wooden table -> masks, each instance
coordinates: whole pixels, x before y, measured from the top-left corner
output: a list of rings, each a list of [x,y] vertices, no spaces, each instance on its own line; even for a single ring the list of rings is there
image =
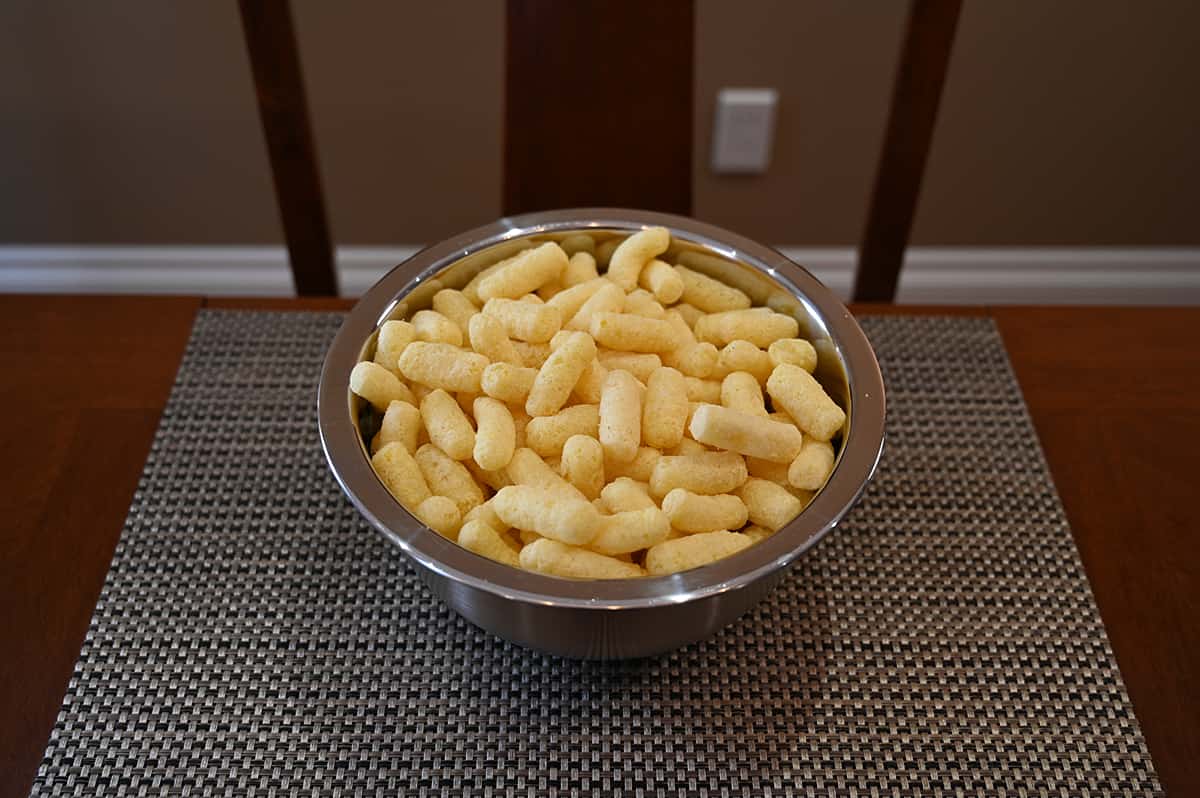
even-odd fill
[[[855,312],[988,314],[998,322],[1046,453],[1118,660],[1163,784],[1171,795],[1200,794],[1200,547],[1195,486],[1200,461],[1200,309],[1059,308],[902,308],[869,306]],[[0,436],[5,488],[0,503],[0,796],[26,795],[65,690],[193,320],[200,307],[347,308],[351,303],[339,300],[206,300],[194,297],[138,297],[0,296],[0,400],[5,420]]]

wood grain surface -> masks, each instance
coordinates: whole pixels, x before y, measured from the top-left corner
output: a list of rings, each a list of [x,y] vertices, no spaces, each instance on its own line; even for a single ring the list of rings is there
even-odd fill
[[[507,31],[503,209],[506,215],[556,208],[588,206],[619,206],[686,214],[691,213],[692,163],[694,0],[657,0],[651,4],[632,0],[507,0]]]
[[[0,497],[0,691],[0,796],[27,794],[78,654],[162,409],[165,404],[200,300],[194,298],[0,297],[0,404],[5,420],[0,432],[5,488]]]
[[[1200,319],[1199,309],[1051,308],[918,308],[863,305],[856,312],[989,314],[998,322],[1073,529],[1101,613],[1162,782],[1170,795],[1200,795],[1200,566],[1191,486],[1200,470],[1200,352],[1193,343]],[[198,307],[345,309],[349,300],[203,300],[196,298],[24,297],[0,296],[0,402],[7,421],[0,433],[6,488],[0,503],[5,522],[0,533],[0,757],[0,796],[25,796],[41,758]]]
[[[260,117],[268,150],[275,190],[295,286],[299,295],[334,295],[338,293],[333,246],[325,209],[317,156],[289,0],[240,0],[239,5],[244,36],[254,79]]]
[[[894,299],[919,196],[961,7],[961,0],[912,0],[891,99],[889,114],[862,241],[853,297],[860,301],[890,301]]]
[[[1196,346],[1200,309],[1044,308],[995,308],[991,313],[998,323],[1058,489],[1105,625],[1161,780],[1169,795],[1200,795],[1200,539],[1194,503],[1196,478],[1200,473],[1200,348]]]

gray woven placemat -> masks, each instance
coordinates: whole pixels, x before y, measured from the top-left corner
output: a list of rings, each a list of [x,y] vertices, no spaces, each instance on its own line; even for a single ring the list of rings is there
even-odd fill
[[[342,319],[337,314],[203,312],[199,316],[34,787],[34,795],[415,794],[726,796],[827,795],[1142,795],[1160,789],[1001,341],[987,320],[885,317],[864,320],[885,371],[889,393],[889,444],[881,470],[860,506],[756,610],[708,642],[657,659],[608,664],[565,661],[519,649],[469,625],[431,597],[402,557],[359,519],[325,468],[315,430],[315,388],[323,352]]]

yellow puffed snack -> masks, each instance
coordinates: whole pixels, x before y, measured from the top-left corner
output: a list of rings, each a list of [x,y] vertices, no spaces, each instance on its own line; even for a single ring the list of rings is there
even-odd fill
[[[600,405],[575,405],[565,408],[553,416],[532,417],[525,429],[526,446],[544,458],[560,456],[567,440],[573,436],[582,435],[597,438],[600,420]]]
[[[508,477],[513,484],[534,487],[551,492],[555,492],[574,500],[587,501],[585,495],[564,479],[537,454],[529,448],[519,448],[514,454],[505,470]]]
[[[455,347],[461,346],[464,340],[462,330],[451,320],[435,310],[422,310],[414,314],[411,321],[419,341],[448,344]]]
[[[641,566],[546,538],[525,545],[520,552],[520,565],[525,569],[554,576],[585,579],[622,579],[644,576]]]
[[[379,430],[371,441],[372,465],[390,492],[425,525],[466,548],[508,565],[573,578],[618,578],[671,573],[707,564],[764,539],[797,515],[831,475],[836,452],[829,441],[845,424],[845,414],[811,375],[829,342],[800,339],[799,302],[766,291],[738,264],[672,245],[666,228],[648,228],[629,236],[575,233],[558,243],[504,243],[489,251],[502,260],[478,271],[460,291],[429,279],[388,314],[396,318],[379,327],[370,361],[356,366],[350,388],[378,412]]]
[[[750,373],[760,382],[765,383],[772,372],[774,365],[768,353],[748,341],[737,340],[729,343],[719,353],[717,363],[711,376],[716,379],[723,379],[731,373],[739,371]]]
[[[788,482],[793,486],[804,490],[813,491],[820,489],[833,471],[835,455],[832,446],[829,442],[806,438],[799,453],[790,465],[787,475]]]
[[[389,405],[382,419],[379,431],[372,442],[373,452],[392,442],[401,442],[410,453],[416,452],[418,436],[421,426],[421,418],[419,410],[413,405],[403,401],[393,401]]]
[[[691,492],[706,495],[730,493],[747,481],[748,472],[742,456],[734,452],[707,452],[692,455],[674,456],[662,456],[656,462],[649,480],[651,497],[662,498],[676,488],[683,488]]]
[[[516,445],[518,449],[525,448],[525,430],[530,418],[524,409],[523,404],[508,403],[509,409],[513,417],[516,433]]]
[[[562,326],[562,317],[557,309],[544,304],[538,304],[505,298],[495,298],[487,301],[483,309],[484,313],[493,316],[503,324],[509,337],[532,343],[548,342]]]
[[[485,471],[496,471],[507,466],[515,450],[515,422],[507,406],[501,401],[488,397],[479,397],[474,400],[473,409],[477,427],[473,452],[473,460]]]
[[[745,458],[748,470],[750,476],[768,480],[784,486],[789,486],[788,473],[790,464],[772,461],[749,456]],[[811,439],[805,439],[806,442]]]
[[[610,349],[627,352],[653,353],[671,351],[677,346],[678,339],[670,323],[663,320],[624,313],[601,312],[593,315],[590,324],[590,333],[597,343]]]
[[[750,522],[776,532],[799,514],[806,503],[777,483],[757,478],[750,478],[736,492],[746,505]]]
[[[386,322],[379,328],[374,356],[374,362],[378,363],[394,373],[397,372],[397,365],[405,347],[416,338],[416,331],[408,321],[391,320]]]
[[[372,457],[371,462],[376,473],[392,495],[407,508],[415,508],[432,494],[413,455],[408,452],[401,443],[396,442],[384,446]]]
[[[667,305],[674,303],[682,296],[684,287],[682,279],[671,265],[656,258],[650,261],[642,270],[639,277],[639,285],[653,293],[660,302]]]
[[[596,277],[573,285],[556,294],[546,304],[559,310],[563,319],[570,321],[584,304],[602,288],[612,283],[603,278]]]
[[[491,499],[493,508],[501,520],[510,527],[535,532],[545,537],[576,545],[588,544],[599,533],[601,516],[593,505],[585,499],[574,499],[554,490],[523,485],[514,485],[501,490]]]
[[[435,495],[426,499],[412,511],[416,518],[436,532],[452,540],[457,540],[459,529],[461,525],[461,513],[454,501],[445,496]]]
[[[606,457],[620,463],[627,463],[633,460],[637,454],[641,438],[642,406],[642,387],[629,371],[613,370],[607,376],[603,387],[599,409],[599,439],[605,450]]]
[[[561,469],[563,477],[588,498],[594,500],[599,497],[604,486],[605,475],[603,466],[604,454],[602,446],[595,437],[580,434],[569,437],[561,449]]]
[[[753,542],[744,535],[722,530],[691,535],[663,542],[649,549],[646,554],[645,565],[647,573],[652,576],[671,574],[706,565],[734,554],[750,546]]]
[[[423,401],[426,396],[435,389],[422,383],[414,381],[412,384],[412,393],[415,400],[414,404],[419,407],[420,402]],[[422,427],[422,432],[424,431]]]
[[[496,318],[482,313],[477,313],[469,319],[467,335],[471,348],[488,358],[492,363],[502,362],[519,366],[523,365],[523,360],[507,334],[505,326]]]
[[[668,229],[661,227],[652,227],[640,231],[630,236],[617,246],[611,255],[606,276],[627,293],[636,288],[641,271],[652,259],[665,252],[670,244],[670,235]]]
[[[452,289],[444,289],[439,291],[433,296],[432,303],[433,309],[452,321],[458,326],[461,332],[463,341],[468,340],[470,319],[479,313],[479,308],[473,303],[460,291]]]
[[[536,296],[543,302],[547,302],[559,293],[563,291],[564,287],[558,279],[545,284],[537,290]]]
[[[629,372],[640,382],[645,383],[653,372],[662,366],[661,358],[657,354],[646,353],[623,352],[604,348],[597,348],[597,359],[607,370],[621,370]]]
[[[595,242],[591,235],[584,233],[578,233],[567,236],[560,241],[559,245],[568,256],[573,256],[579,252],[592,253],[595,251]]]
[[[440,388],[428,394],[422,401],[420,409],[422,421],[432,443],[455,460],[466,460],[472,456],[475,443],[475,433],[471,423],[455,399]]]
[[[719,353],[716,347],[710,343],[687,343],[672,352],[663,353],[663,362],[677,369],[686,376],[701,379],[711,377],[715,372],[719,357]]]
[[[689,437],[683,437],[680,441],[678,445],[664,452],[664,454],[675,456],[705,453],[711,451],[702,444]]]
[[[478,394],[467,392],[459,392],[455,394],[455,399],[464,413],[470,421],[474,422],[474,400],[478,398]]]
[[[777,313],[767,308],[752,308],[710,314],[697,320],[693,330],[698,340],[711,342],[718,346],[723,346],[734,340],[744,340],[764,349],[777,340],[795,338],[799,328],[797,320],[793,317]]]
[[[639,448],[633,460],[629,462],[620,462],[610,457],[606,450],[605,459],[605,469],[606,477],[613,479],[621,477],[627,477],[642,482],[648,482],[655,466],[662,454],[658,449],[643,446]]]
[[[601,499],[608,511],[613,514],[656,507],[655,502],[649,497],[648,484],[625,477],[620,477],[606,484],[601,491]]]
[[[595,257],[588,251],[579,251],[572,254],[562,276],[562,285],[564,289],[595,279],[598,275]]]
[[[462,515],[484,502],[483,491],[463,464],[451,458],[434,444],[430,443],[420,447],[414,457],[431,492],[436,495],[446,496],[455,502]]]
[[[815,495],[815,491],[810,491],[798,488],[788,485],[783,485],[791,494],[799,500],[804,507],[807,507],[810,502],[812,501]]]
[[[678,255],[675,262],[682,266],[692,269],[722,283],[737,289],[749,297],[752,305],[766,305],[773,290],[764,283],[755,271],[737,263],[709,254],[692,250],[683,250]]]
[[[628,294],[625,301],[624,313],[632,314],[660,320],[665,318],[666,310],[650,292],[640,288]]]
[[[651,547],[666,540],[671,524],[666,514],[656,507],[625,511],[609,516],[602,517],[599,531],[595,538],[588,544],[588,548],[600,553],[610,555],[627,554]]]
[[[575,333],[575,331],[560,329],[551,339],[549,343],[551,353],[553,353]]]
[[[388,369],[374,362],[363,361],[356,364],[350,375],[350,390],[368,402],[377,410],[384,412],[394,400],[412,404],[416,401],[410,389]]]
[[[532,343],[521,341],[514,341],[513,344],[526,367],[539,368],[549,356],[551,350],[548,342]]]
[[[797,427],[772,420],[764,415],[755,415],[712,404],[702,404],[694,413],[689,424],[689,431],[694,439],[709,446],[775,462],[790,463],[800,451],[803,437]]]
[[[701,379],[693,377],[685,377],[688,398],[689,402],[715,403],[720,402],[722,382],[715,380]]]
[[[678,343],[674,349],[662,353],[663,363],[677,369],[686,375],[701,378],[709,377],[717,363],[718,353],[716,347],[708,343],[698,343],[688,324],[677,310],[672,309],[665,315],[665,320],[671,324]]]
[[[482,374],[489,362],[485,356],[443,343],[431,343],[416,341],[406,347],[399,361],[399,370],[408,380],[447,391],[479,393]]]
[[[571,397],[577,402],[591,404],[599,404],[604,381],[609,369],[593,358],[584,369],[574,387]]]
[[[485,302],[498,298],[516,299],[536,290],[544,284],[560,277],[566,268],[568,260],[566,253],[555,243],[548,242],[522,253],[512,261],[480,281],[477,290],[480,299]]]
[[[507,528],[495,513],[490,500],[473,508],[462,517],[462,523],[465,524],[475,520],[484,523],[500,532],[504,532]]]
[[[740,532],[754,543],[758,543],[765,539],[773,534],[772,530],[766,529],[760,526],[754,525],[750,525]]]
[[[620,313],[623,309],[625,301],[625,293],[620,287],[605,278],[604,283],[581,305],[573,317],[563,325],[566,329],[584,331],[589,331],[592,317],[597,313],[608,312]]]
[[[767,389],[775,407],[784,410],[802,431],[818,440],[827,441],[840,431],[845,421],[845,413],[828,395],[820,384],[806,371],[798,366],[785,363],[776,366],[767,382]]]
[[[506,565],[520,567],[519,555],[518,550],[507,541],[501,532],[480,521],[469,521],[463,525],[459,533],[457,542],[466,549],[475,553]]]
[[[662,500],[662,509],[670,521],[671,526],[688,533],[699,533],[742,528],[748,518],[748,511],[742,500],[737,496],[729,494],[709,495],[696,494],[681,488],[671,490]]]
[[[682,301],[706,313],[714,313],[749,308],[751,304],[749,297],[739,290],[683,266],[676,265],[675,269],[683,284]]]
[[[515,249],[507,250],[513,253],[504,257],[492,264],[485,267],[475,274],[462,289],[463,294],[474,304],[481,306],[483,302],[478,293],[478,288],[482,281],[502,268],[514,262],[524,253],[534,248],[534,243],[526,241],[514,244]]]
[[[817,353],[813,345],[804,339],[795,338],[777,340],[771,343],[768,349],[768,353],[774,366],[783,363],[789,363],[797,366],[808,372],[812,373],[816,367],[818,359]]]
[[[527,413],[534,417],[551,415],[558,412],[565,404],[584,371],[596,356],[595,342],[586,332],[566,332],[561,344],[554,349],[538,372],[525,405]]]
[[[645,394],[642,422],[642,437],[648,446],[664,449],[678,445],[683,437],[688,411],[687,387],[683,376],[674,368],[662,367],[655,370],[649,377]]]
[[[696,307],[685,302],[673,305],[672,310],[678,313],[689,326],[693,328],[697,320],[706,314]]]
[[[724,407],[752,415],[767,416],[762,389],[758,379],[753,375],[747,372],[732,372],[723,379],[721,390],[721,403]]]
[[[536,369],[523,367],[501,362],[490,363],[483,371],[481,378],[481,388],[484,393],[491,397],[507,403],[524,405],[533,385],[538,373]]]
[[[475,478],[477,482],[494,490],[498,490],[513,483],[507,476],[506,468],[502,468],[497,470],[488,470],[482,469],[473,459],[464,461],[464,464]]]

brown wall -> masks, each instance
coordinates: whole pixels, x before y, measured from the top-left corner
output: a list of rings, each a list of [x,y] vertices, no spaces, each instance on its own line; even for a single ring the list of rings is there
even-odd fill
[[[1200,244],[1200,4],[1186,0],[1157,0],[1148,3],[1084,0],[1045,2],[985,2],[965,4],[914,232],[916,243],[959,244]]]
[[[1053,3],[969,1],[964,6],[913,234],[913,243],[957,245],[1179,245],[1200,243],[1200,6],[1179,0],[1139,4],[1117,0],[1057,0]],[[856,243],[863,229],[907,4],[771,0],[698,0],[695,212],[701,217],[771,242],[819,245]],[[774,160],[767,176],[720,178],[707,171],[713,102],[719,87],[775,86],[781,92]]]
[[[1200,159],[1194,150],[1200,137],[1200,5],[1178,0],[1136,4],[1113,0],[1011,3],[969,0],[963,14],[913,238],[921,244],[1200,245]],[[0,241],[28,243],[276,243],[281,237],[237,14],[233,1],[183,3],[127,0],[117,5],[21,0],[0,7]],[[904,20],[903,3],[850,4],[828,0],[697,0],[695,215],[777,244],[851,245],[861,232]],[[499,214],[504,5],[497,0],[412,3],[293,1],[333,231],[339,243],[418,243],[495,218]],[[723,86],[775,86],[782,97],[771,173],[757,177],[717,177],[707,171],[712,103]]]
[[[832,244],[856,242],[865,219],[866,205],[886,117],[889,92],[907,6],[903,3],[848,3],[826,0],[798,3],[787,0],[746,0],[732,4],[723,0],[698,0],[695,130],[694,213],[699,217],[765,241],[793,244]],[[769,172],[760,176],[720,176],[710,172],[711,130],[716,94],[722,87],[775,87],[779,92],[775,145]]]
[[[281,235],[236,5],[233,1],[69,3],[64,0],[18,0],[0,7],[0,242],[279,243]],[[499,208],[503,8],[498,2],[387,3],[380,0],[328,3],[318,0],[294,0],[295,18],[333,234],[340,243],[410,243],[433,239],[497,217]]]

